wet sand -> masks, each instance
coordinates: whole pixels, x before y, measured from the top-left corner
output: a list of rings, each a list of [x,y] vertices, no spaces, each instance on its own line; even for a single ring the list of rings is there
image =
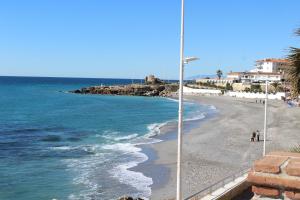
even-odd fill
[[[183,196],[187,197],[233,173],[250,167],[254,161],[262,156],[262,152],[263,142],[250,142],[251,133],[256,130],[260,130],[262,140],[263,138],[264,105],[257,103],[252,99],[242,99],[220,96],[213,96],[209,97],[201,96],[185,96],[185,98],[201,103],[215,106],[219,110],[217,114],[205,120],[197,127],[187,131],[183,138],[183,158],[182,162],[183,170]],[[154,182],[151,199],[174,199],[176,190],[176,163],[177,141],[173,139],[150,145],[154,150],[156,154],[155,159],[152,159],[150,164],[146,162],[143,166],[137,168],[148,176],[153,177]],[[268,120],[267,153],[274,150],[288,150],[298,144],[300,144],[300,108],[288,108],[287,105],[280,101],[269,101]],[[147,169],[145,166],[152,166],[152,170]],[[166,179],[168,180],[154,181],[161,179]]]

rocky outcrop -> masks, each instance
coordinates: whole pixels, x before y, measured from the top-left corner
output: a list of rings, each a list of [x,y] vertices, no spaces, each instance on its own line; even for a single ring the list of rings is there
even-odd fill
[[[145,199],[139,198],[134,198],[127,196],[123,197],[122,197],[117,200],[143,200]]]
[[[150,76],[146,76],[144,82],[145,80],[145,84],[151,84],[149,85],[153,84],[151,85],[156,84],[162,84],[165,82],[161,80],[153,75],[148,75]]]
[[[130,85],[125,85],[103,86],[94,86],[71,91],[72,93],[83,94],[89,94],[110,95],[121,95],[140,96],[159,96],[168,97],[177,92],[178,88],[178,84],[154,84],[150,85],[144,84],[132,84]]]

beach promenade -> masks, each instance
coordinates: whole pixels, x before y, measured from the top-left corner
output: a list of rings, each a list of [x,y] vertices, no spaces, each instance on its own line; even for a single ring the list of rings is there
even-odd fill
[[[254,99],[242,99],[220,96],[203,97],[205,96],[185,96],[187,99],[201,103],[215,106],[218,110],[218,114],[204,121],[200,125],[184,135],[183,146],[183,190],[184,198],[216,182],[227,176],[243,169],[250,168],[254,161],[262,156],[262,152],[263,142],[250,142],[251,133],[259,129],[263,140],[263,121],[264,105],[255,103]],[[269,113],[267,145],[267,152],[275,150],[288,150],[296,145],[300,143],[300,108],[288,108],[287,105],[280,101],[270,101],[268,114]],[[158,156],[155,164],[168,168],[168,179],[165,184],[162,184],[158,187],[153,187],[151,199],[172,199],[175,197],[176,183],[176,164],[177,140],[170,140],[152,145]]]

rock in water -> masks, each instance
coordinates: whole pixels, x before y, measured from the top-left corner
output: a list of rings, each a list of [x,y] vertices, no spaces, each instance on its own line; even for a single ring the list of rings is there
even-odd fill
[[[78,94],[91,94],[110,95],[120,95],[141,96],[164,96],[162,97],[172,96],[173,93],[177,92],[178,88],[178,84],[167,84],[163,83],[161,84],[154,84],[150,85],[140,84],[122,85],[106,86],[95,86],[84,88],[78,89],[70,92]]]
[[[134,198],[127,196],[125,196],[118,199],[119,200],[143,200],[145,199],[139,198]]]

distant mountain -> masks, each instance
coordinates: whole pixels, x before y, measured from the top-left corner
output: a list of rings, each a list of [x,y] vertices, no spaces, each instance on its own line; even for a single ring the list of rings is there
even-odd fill
[[[203,78],[209,77],[210,78],[214,78],[217,76],[215,75],[194,75],[196,76],[192,76],[185,78],[188,80],[193,80]]]

